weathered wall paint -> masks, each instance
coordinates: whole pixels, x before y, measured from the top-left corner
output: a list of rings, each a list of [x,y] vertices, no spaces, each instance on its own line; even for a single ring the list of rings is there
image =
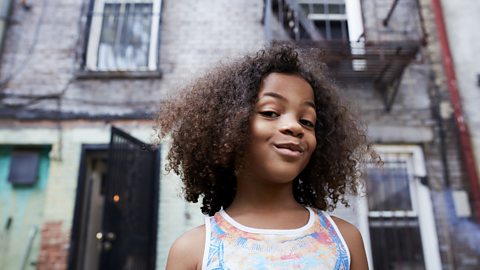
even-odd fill
[[[50,146],[41,146],[40,151],[40,161],[38,175],[38,182],[32,186],[14,186],[8,181],[8,177],[10,168],[11,154],[15,147],[10,145],[8,146],[0,146],[0,223],[2,227],[0,227],[0,269],[20,269],[25,262],[26,269],[35,269],[35,265],[38,255],[39,249],[40,229],[44,213],[46,189],[47,185],[50,162],[49,158]],[[29,250],[29,239],[33,236],[33,244]],[[11,220],[9,228],[6,227],[9,219]],[[34,147],[38,149],[38,146],[31,146]]]

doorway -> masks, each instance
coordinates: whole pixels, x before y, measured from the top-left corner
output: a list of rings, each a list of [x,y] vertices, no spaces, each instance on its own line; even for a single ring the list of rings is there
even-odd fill
[[[125,269],[155,270],[159,183],[160,149],[155,149],[117,128],[112,127],[110,144],[83,145],[77,191],[68,265],[68,270]]]

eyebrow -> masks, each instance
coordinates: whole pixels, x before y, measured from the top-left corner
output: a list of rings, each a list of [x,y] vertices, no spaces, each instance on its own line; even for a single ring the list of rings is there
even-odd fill
[[[265,92],[262,97],[264,96],[268,96],[285,101],[287,101],[287,99],[283,96],[277,93],[273,92]],[[315,103],[312,101],[308,100],[303,103],[307,105],[309,105],[307,106],[314,108],[312,109],[316,109]]]

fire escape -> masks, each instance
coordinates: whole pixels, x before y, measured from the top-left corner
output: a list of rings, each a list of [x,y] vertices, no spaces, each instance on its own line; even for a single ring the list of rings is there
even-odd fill
[[[292,42],[301,47],[314,47],[323,49],[323,59],[336,79],[340,81],[372,80],[375,89],[382,94],[386,111],[390,111],[394,103],[405,68],[414,60],[423,41],[423,32],[421,26],[421,19],[417,0],[400,1],[396,0],[386,2],[378,0],[365,1],[355,0],[265,0],[264,19],[265,33],[269,41],[286,42]],[[401,24],[398,19],[392,23],[392,18],[399,7],[399,1],[403,13],[407,12],[408,18],[405,24]],[[356,1],[358,14],[356,22],[349,20],[355,10],[351,5]],[[393,24],[402,25],[403,29],[394,29]],[[365,9],[374,16],[365,16]],[[404,25],[409,25],[408,30]],[[367,24],[364,29],[363,23]]]

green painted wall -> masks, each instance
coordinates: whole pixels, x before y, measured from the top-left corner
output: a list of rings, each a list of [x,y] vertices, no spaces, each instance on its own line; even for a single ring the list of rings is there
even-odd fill
[[[35,262],[37,261],[39,250],[41,226],[43,219],[44,205],[48,174],[50,163],[49,156],[50,146],[33,146],[37,149],[40,149],[40,160],[38,176],[39,176],[38,182],[32,186],[13,186],[8,180],[10,165],[10,157],[15,146],[0,146],[0,270],[21,269],[26,252],[28,248],[29,238],[34,228],[38,229],[24,269],[35,269]],[[11,225],[7,229],[7,223],[9,218],[11,218]]]

